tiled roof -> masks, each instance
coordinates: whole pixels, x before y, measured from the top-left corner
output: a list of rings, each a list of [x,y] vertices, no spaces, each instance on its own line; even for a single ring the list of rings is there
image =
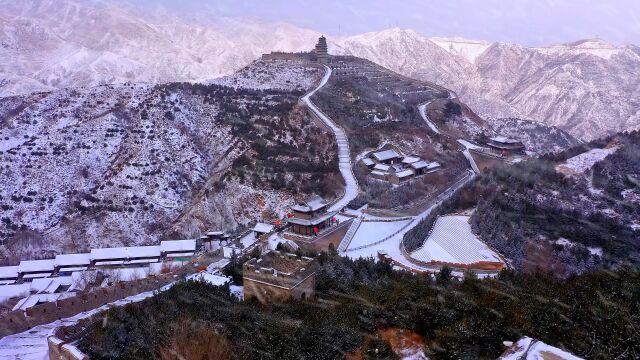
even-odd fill
[[[400,153],[399,155],[395,150],[391,149],[383,151],[373,153],[373,157],[377,160],[379,161],[383,161],[400,157]]]

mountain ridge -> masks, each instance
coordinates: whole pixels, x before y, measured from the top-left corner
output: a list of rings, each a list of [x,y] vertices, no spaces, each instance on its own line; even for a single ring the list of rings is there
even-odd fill
[[[98,1],[89,2],[39,0],[20,2],[1,1],[4,10],[0,20],[0,97],[65,88],[129,82],[156,84],[177,81],[200,82],[232,73],[269,51],[308,51],[320,33],[285,23],[217,17],[192,22],[163,10],[149,11],[142,19],[140,11]],[[329,53],[362,57],[407,76],[440,84],[454,91],[480,116],[496,118],[512,117],[536,121],[561,128],[584,141],[640,126],[640,84],[635,75],[640,67],[640,49],[633,45],[614,46],[600,39],[586,39],[567,44],[530,47],[515,44],[458,38],[428,37],[411,29],[392,28],[353,36],[329,38]]]

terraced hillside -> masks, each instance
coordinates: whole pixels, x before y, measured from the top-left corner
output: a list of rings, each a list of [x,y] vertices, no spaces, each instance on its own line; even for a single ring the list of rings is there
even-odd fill
[[[418,111],[418,105],[436,99],[449,97],[449,92],[442,87],[404,77],[366,60],[352,57],[336,57],[331,65],[333,74],[327,85],[313,96],[314,103],[344,129],[349,139],[351,154],[356,161],[354,171],[363,192],[355,201],[353,206],[368,202],[376,207],[393,208],[413,202],[419,202],[436,193],[465,172],[467,166],[454,140],[435,134],[429,130]],[[372,150],[393,147],[406,155],[412,154],[431,161],[439,161],[445,168],[440,172],[411,181],[411,183],[392,188],[391,184],[370,178],[366,169],[358,160]]]

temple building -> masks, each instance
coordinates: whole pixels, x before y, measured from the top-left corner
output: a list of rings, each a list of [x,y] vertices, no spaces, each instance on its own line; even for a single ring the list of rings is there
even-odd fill
[[[327,63],[328,61],[328,48],[325,36],[321,36],[318,40],[317,44],[315,45],[315,49],[313,50],[319,63]]]
[[[393,149],[389,149],[387,150],[375,152],[372,155],[374,160],[382,164],[394,164],[400,162],[403,157],[396,151]]]
[[[291,208],[292,212],[288,217],[287,221],[291,226],[291,231],[296,234],[303,235],[313,235],[332,224],[332,218],[335,212],[327,212],[328,203],[321,197],[317,196],[307,201],[297,204]]]
[[[525,153],[525,147],[521,141],[509,138],[502,136],[497,136],[489,139],[486,143],[492,153],[502,156],[521,155]]]
[[[315,298],[315,281],[318,264],[315,259],[306,257],[299,257],[293,254],[271,251],[264,254],[258,259],[251,259],[243,264],[244,301],[255,299],[263,303],[280,302],[286,301],[292,298],[302,300]]]

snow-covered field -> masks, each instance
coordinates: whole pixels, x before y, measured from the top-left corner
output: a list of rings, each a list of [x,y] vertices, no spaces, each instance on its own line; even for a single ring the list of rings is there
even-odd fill
[[[483,261],[498,262],[502,262],[499,256],[473,234],[469,222],[469,216],[456,215],[439,217],[434,225],[432,232],[421,247],[410,254],[414,259],[428,263],[432,261],[465,264],[471,264]]]
[[[404,220],[402,221],[366,221],[362,222],[350,243],[347,252],[351,249],[355,249],[360,247],[365,246],[380,240],[394,233],[410,222],[412,220]]]
[[[602,160],[611,154],[616,152],[619,148],[616,146],[608,148],[600,149],[596,148],[568,159],[564,164],[557,165],[559,170],[567,169],[571,172],[580,174],[587,170],[591,169],[595,163]]]
[[[469,175],[456,183],[436,198],[434,202],[431,206],[408,222],[398,233],[377,244],[360,249],[346,252],[345,255],[353,259],[362,258],[377,258],[379,251],[383,251],[395,261],[401,264],[407,268],[413,269],[419,271],[434,271],[434,269],[422,267],[415,264],[405,257],[401,250],[400,245],[404,235],[430,214],[432,210],[443,201],[448,198],[465,184],[475,178],[475,174],[469,173]],[[378,235],[375,240],[368,242],[373,243],[381,240],[387,237]],[[377,222],[374,224],[379,224],[382,222]]]

